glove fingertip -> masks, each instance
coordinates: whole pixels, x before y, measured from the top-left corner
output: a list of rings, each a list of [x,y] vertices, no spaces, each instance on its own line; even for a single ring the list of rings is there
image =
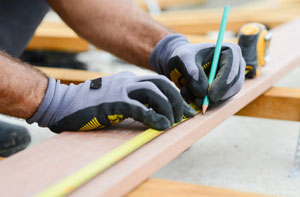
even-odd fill
[[[223,95],[220,95],[219,91],[216,90],[212,88],[212,90],[211,88],[208,92],[208,97],[210,101],[214,102],[218,102]]]
[[[198,81],[191,81],[190,83],[190,87],[193,93],[198,97],[204,97],[207,93],[208,87],[209,85],[207,80],[200,80]]]
[[[203,99],[201,98],[196,98],[195,101],[194,101],[196,106],[200,108],[202,107],[203,103]]]
[[[179,117],[178,116],[175,120],[175,123],[177,123],[181,121],[182,120],[182,116]]]
[[[195,97],[191,90],[186,86],[182,86],[180,90],[180,93],[185,100],[192,101],[196,98]]]
[[[154,129],[159,130],[161,131],[169,128],[172,126],[170,122],[167,118],[160,118],[160,120],[156,122],[152,125],[150,126]]]
[[[184,103],[184,116],[188,118],[195,116],[197,114],[195,110],[185,102]]]

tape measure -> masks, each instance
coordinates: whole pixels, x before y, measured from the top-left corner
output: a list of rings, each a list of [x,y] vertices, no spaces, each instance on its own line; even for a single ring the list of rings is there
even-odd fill
[[[130,140],[119,146],[103,156],[91,163],[80,169],[74,173],[41,192],[36,195],[39,197],[60,197],[65,196],[72,192],[105,170],[125,157],[158,136],[166,131],[161,131],[153,129],[148,129],[143,132]],[[193,104],[189,104],[194,108],[198,114],[200,112],[198,108]],[[188,119],[184,118],[180,121],[182,122],[177,123],[172,126],[173,127]]]
[[[242,50],[242,54],[246,62],[246,69],[245,73],[247,78],[253,78],[260,75],[260,70],[262,66],[264,66],[269,59],[269,45],[272,35],[265,25],[258,23],[249,23],[244,25],[243,25],[240,30],[238,37],[238,44]]]

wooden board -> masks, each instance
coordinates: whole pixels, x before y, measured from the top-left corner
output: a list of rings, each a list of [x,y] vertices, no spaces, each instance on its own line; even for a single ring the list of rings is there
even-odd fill
[[[224,104],[213,110],[208,111],[204,116],[200,114],[167,131],[156,139],[147,144],[101,174],[70,195],[72,196],[122,196],[131,190],[145,180],[152,174],[177,156],[202,137],[226,119],[230,117],[268,89],[274,83],[292,69],[299,65],[300,61],[300,52],[298,48],[300,45],[300,20],[295,20],[273,31],[273,38],[270,48],[271,60],[263,70],[260,77],[252,80],[247,80],[240,93]],[[128,120],[122,123],[109,128],[94,132],[65,132],[0,162],[0,184],[3,189],[0,190],[0,196],[31,196],[53,184],[104,154],[140,133],[146,128],[138,123]]]
[[[200,35],[187,34],[185,35],[191,43],[216,43],[217,38],[213,39],[214,38],[210,38],[206,36]],[[235,38],[224,38],[223,42],[230,42],[237,43],[237,37],[233,37]]]
[[[29,43],[27,47],[27,49],[32,50],[50,50],[59,51],[80,52],[86,51],[90,48],[88,42],[81,38],[70,28],[64,23],[60,22],[43,22],[37,29],[32,39]]]
[[[205,34],[210,31],[218,31],[220,24],[220,20],[222,16],[222,9],[199,9],[197,10],[165,12],[157,16],[153,16],[154,19],[172,29],[180,33],[185,34]],[[226,29],[234,32],[238,32],[243,24],[254,22],[259,22],[267,25],[268,27],[273,28],[281,24],[300,16],[300,4],[287,9],[275,8],[260,8],[256,7],[252,8],[232,8],[230,12],[228,20]]]
[[[300,121],[300,89],[290,88],[282,88],[276,87],[278,88],[272,88],[263,94],[263,95],[256,99],[241,110],[235,115],[251,116],[254,117],[269,118],[283,120]]]
[[[61,82],[65,84],[69,84],[72,83],[77,84],[86,80],[91,79],[95,79],[101,77],[109,75],[107,74],[98,72],[94,72],[82,70],[70,69],[55,68],[43,67],[35,67],[40,70],[48,76],[54,77],[55,78],[61,80]]]
[[[173,181],[168,180],[156,179],[151,178],[147,180],[141,184],[127,195],[125,196],[130,197],[184,197],[209,197],[207,196],[216,197],[214,196],[223,197],[267,197],[267,195],[252,193],[236,191],[232,190],[213,187],[200,185],[196,184],[190,184]]]
[[[204,2],[206,0],[157,0],[157,2],[160,8],[163,9],[175,7],[184,6],[188,6],[200,4]],[[141,8],[144,10],[148,10],[147,4],[146,4],[145,0],[135,0],[136,4]]]
[[[300,4],[300,0],[279,0],[280,6],[280,7],[284,8],[287,7],[291,8],[289,7],[298,6]]]
[[[198,35],[201,34],[205,34],[210,31],[218,31],[220,20],[222,13],[222,9],[200,9],[198,10],[192,10],[165,12],[158,16],[153,16],[154,19],[180,33],[188,34],[191,42],[211,42],[214,41]],[[43,22],[38,28],[28,46],[27,49],[32,50],[48,50],[63,51],[80,52],[87,51],[89,46],[88,42],[78,36],[72,29],[62,22]],[[272,28],[273,28],[294,18],[300,16],[300,3],[296,3],[292,5],[294,7],[280,8],[251,7],[240,9],[233,8],[230,12],[227,26],[227,30],[238,32],[242,25],[249,22],[260,22],[265,24]],[[253,16],[253,12],[257,13]]]
[[[81,38],[69,27],[65,23],[61,22],[43,22],[38,28],[34,36],[27,46],[27,50],[49,50],[58,51],[77,52],[81,52],[88,51],[89,45],[87,41]],[[188,39],[193,43],[210,42],[214,42],[217,40],[209,39],[205,36],[201,35],[195,35],[187,35]],[[231,41],[236,42],[236,39],[224,40],[227,41]]]

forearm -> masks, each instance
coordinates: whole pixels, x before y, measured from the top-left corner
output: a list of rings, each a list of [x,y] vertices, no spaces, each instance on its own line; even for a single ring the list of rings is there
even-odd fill
[[[41,102],[44,96],[47,87],[48,81],[47,77],[43,74],[37,70],[32,67],[13,58],[2,52],[0,52],[0,113],[20,118],[26,119],[32,116],[37,109]]]
[[[47,0],[51,5],[68,24],[80,35],[98,47],[110,52],[123,59],[134,64],[145,67],[150,68],[148,61],[149,56],[158,42],[166,35],[172,33],[169,29],[154,21],[144,12],[134,4],[133,0],[71,0],[67,1],[63,0]]]

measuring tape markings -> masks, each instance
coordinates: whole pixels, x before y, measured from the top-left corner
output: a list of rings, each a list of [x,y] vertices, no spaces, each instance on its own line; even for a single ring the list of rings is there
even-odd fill
[[[77,189],[84,184],[105,170],[110,167],[136,150],[158,136],[166,131],[160,131],[153,129],[147,129],[133,138],[117,147],[110,152],[107,153],[98,159],[94,161],[63,179],[59,181],[50,187],[37,194],[38,197],[56,197],[65,196],[70,193]],[[198,115],[199,110],[194,104],[189,104],[194,108]],[[188,118],[183,118],[180,123],[175,123],[172,127],[185,121]]]

